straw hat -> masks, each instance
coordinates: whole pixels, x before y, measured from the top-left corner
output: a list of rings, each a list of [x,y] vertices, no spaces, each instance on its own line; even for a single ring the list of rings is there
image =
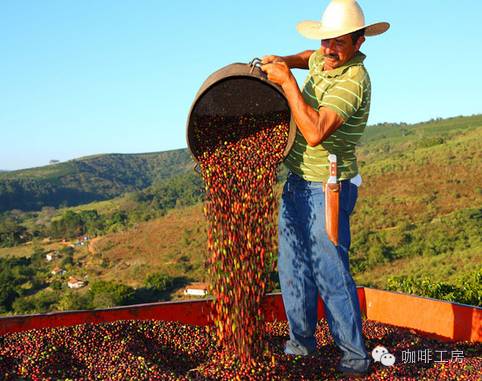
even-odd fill
[[[321,18],[321,22],[313,21],[303,21],[297,24],[297,31],[306,38],[319,40],[335,38],[365,28],[365,36],[374,36],[385,32],[391,25],[386,22],[381,22],[365,25],[365,18],[362,10],[356,0],[332,0],[326,8]]]

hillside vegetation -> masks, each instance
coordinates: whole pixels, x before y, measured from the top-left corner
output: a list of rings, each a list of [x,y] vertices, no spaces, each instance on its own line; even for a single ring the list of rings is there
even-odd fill
[[[180,173],[189,171],[193,164],[190,155],[186,149],[164,152],[140,154],[111,154],[91,156],[42,167],[0,173],[0,212],[15,209],[27,211],[32,210],[39,210],[43,207],[73,206],[88,203],[93,201],[110,199],[124,193],[143,189],[157,181],[161,181]]]
[[[395,290],[476,305],[482,305],[482,171],[481,167],[482,115],[430,121],[414,125],[384,124],[369,127],[358,150],[363,183],[352,221],[352,245],[350,257],[352,270],[359,285]],[[46,311],[60,309],[97,307],[179,297],[175,290],[192,281],[205,281],[206,231],[202,208],[202,184],[197,175],[190,171],[164,180],[141,190],[111,200],[58,210],[46,208],[39,212],[26,213],[11,211],[3,214],[3,234],[17,244],[0,249],[0,258],[22,257],[29,252],[33,262],[30,283],[24,278],[8,290],[0,290],[0,305],[3,297],[6,312]],[[53,236],[56,228],[58,237],[76,239],[79,233],[91,235],[88,247],[75,248],[70,260],[67,254],[50,264],[36,262],[58,242],[42,243],[41,239]],[[88,280],[89,287],[78,290],[66,290],[65,281],[70,274]],[[52,276],[47,274],[54,265],[61,265],[64,260],[68,274]],[[14,239],[29,234],[34,235],[34,243],[29,246]],[[20,274],[19,265],[12,262],[7,267]],[[0,222],[0,242],[6,242],[2,236],[2,226]],[[275,190],[280,193],[280,183]]]

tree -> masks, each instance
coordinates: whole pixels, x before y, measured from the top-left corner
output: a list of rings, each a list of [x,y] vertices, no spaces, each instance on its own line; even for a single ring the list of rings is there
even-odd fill
[[[154,273],[147,276],[145,283],[147,288],[154,290],[158,292],[164,292],[170,290],[174,285],[174,279],[166,274],[160,273]]]
[[[104,222],[102,218],[98,213],[97,210],[88,210],[80,212],[80,217],[83,223],[84,227],[84,231],[89,234],[96,235],[102,233],[104,226]]]
[[[135,290],[128,286],[108,281],[96,281],[91,286],[89,292],[92,298],[92,306],[95,308],[107,308],[115,306],[124,305],[129,304],[133,299]]]
[[[80,215],[72,211],[68,210],[64,214],[60,219],[52,222],[51,229],[51,235],[57,238],[74,238],[84,234],[85,232],[85,226]]]
[[[64,292],[60,298],[56,306],[56,309],[61,311],[72,310],[84,310],[92,308],[92,298],[90,294],[86,293],[82,294],[77,290],[71,290],[69,289]]]
[[[28,240],[29,236],[27,232],[27,228],[19,224],[11,217],[8,217],[0,220],[0,247],[10,247],[15,246]]]
[[[15,288],[12,284],[4,283],[0,281],[0,313],[4,313],[12,310],[12,305],[16,298],[17,298],[18,294],[15,289]]]
[[[74,254],[68,253],[63,257],[61,262],[60,265],[62,267],[72,266],[74,264],[73,255]]]
[[[57,291],[55,291],[44,289],[31,296],[27,296],[21,297],[16,299],[13,304],[13,308],[16,313],[42,313],[50,311],[52,306],[57,304],[61,294]]]

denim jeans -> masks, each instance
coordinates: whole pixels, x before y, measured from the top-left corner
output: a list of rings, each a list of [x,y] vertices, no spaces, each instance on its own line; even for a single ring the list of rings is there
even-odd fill
[[[343,353],[340,365],[359,371],[366,371],[370,363],[363,339],[360,308],[355,284],[349,269],[348,251],[350,246],[350,232],[349,217],[356,203],[358,188],[348,180],[341,182],[339,222],[339,245],[335,246],[328,238],[325,228],[325,202],[322,183],[306,181],[294,174],[290,173],[284,187],[279,213],[278,233],[279,237],[279,250],[278,269],[283,300],[290,328],[290,340],[310,353],[316,346],[314,334],[317,322],[317,300],[319,294],[324,302],[326,318],[334,341]]]

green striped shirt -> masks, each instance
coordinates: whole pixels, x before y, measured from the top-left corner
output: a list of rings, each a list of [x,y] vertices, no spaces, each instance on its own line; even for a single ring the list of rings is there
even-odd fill
[[[309,181],[326,181],[329,175],[328,154],[335,154],[337,158],[337,164],[338,176],[340,180],[350,179],[359,174],[355,152],[355,147],[362,135],[367,123],[370,105],[371,89],[370,78],[363,64],[365,57],[363,53],[359,52],[346,64],[333,70],[323,71],[324,57],[319,50],[312,54],[309,60],[309,73],[304,85],[302,93],[305,102],[317,110],[321,107],[332,108],[345,122],[325,140],[315,147],[310,147],[298,129],[293,146],[284,163],[291,171]]]

